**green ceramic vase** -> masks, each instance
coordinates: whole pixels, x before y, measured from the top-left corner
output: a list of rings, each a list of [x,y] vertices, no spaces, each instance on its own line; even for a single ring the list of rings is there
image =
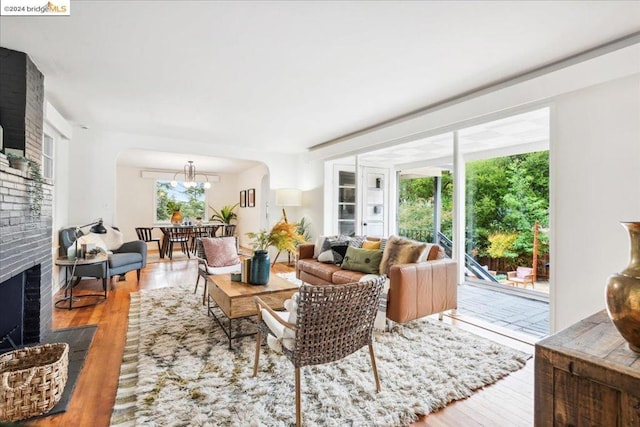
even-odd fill
[[[260,250],[256,250],[253,257],[251,261],[250,276],[249,280],[251,284],[258,285],[265,285],[269,282],[270,270],[270,259],[267,251]]]

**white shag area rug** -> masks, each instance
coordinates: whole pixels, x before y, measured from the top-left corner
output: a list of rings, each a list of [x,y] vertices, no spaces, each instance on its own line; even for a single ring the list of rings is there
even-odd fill
[[[234,341],[234,349],[229,351],[226,337],[214,320],[208,316],[199,296],[193,294],[192,285],[182,287],[147,290],[131,294],[129,328],[116,400],[111,421],[111,426],[185,426],[287,426],[295,424],[294,368],[288,359],[265,346],[261,349],[259,374],[256,378],[251,378],[256,338],[248,337]],[[470,396],[473,392],[523,367],[531,356],[435,321],[424,319],[397,326],[388,333],[376,333],[374,346],[382,390],[377,394],[368,352],[366,347],[342,360],[325,365],[302,368],[302,398],[303,424],[307,426],[406,426],[417,419],[417,414],[428,414],[456,400]]]

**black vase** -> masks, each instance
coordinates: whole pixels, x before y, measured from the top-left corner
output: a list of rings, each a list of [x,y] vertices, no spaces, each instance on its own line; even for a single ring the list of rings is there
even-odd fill
[[[267,251],[261,250],[255,250],[253,258],[252,256],[251,264],[249,282],[255,285],[265,285],[269,282],[270,270],[270,259]]]

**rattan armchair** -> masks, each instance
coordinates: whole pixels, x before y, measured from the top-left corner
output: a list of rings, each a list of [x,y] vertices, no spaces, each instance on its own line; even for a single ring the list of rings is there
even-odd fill
[[[301,285],[297,297],[297,304],[295,323],[289,321],[291,313],[275,312],[265,303],[259,297],[255,297],[258,315],[258,325],[253,376],[257,376],[261,343],[263,334],[274,334],[282,342],[282,351],[292,363],[295,369],[296,417],[296,425],[301,427],[300,367],[329,363],[343,358],[368,345],[377,392],[381,391],[373,347],[373,327],[384,282],[384,276],[369,281],[338,285],[317,286],[305,284]]]

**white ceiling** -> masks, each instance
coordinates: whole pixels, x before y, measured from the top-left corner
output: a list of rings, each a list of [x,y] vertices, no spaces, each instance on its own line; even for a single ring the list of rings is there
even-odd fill
[[[510,76],[515,75],[640,30],[640,1],[427,1],[257,2],[173,1],[72,1],[70,17],[0,17],[0,46],[28,53],[45,76],[47,98],[73,123],[94,128],[157,135],[280,152],[296,152]]]
[[[246,170],[252,167],[259,165],[259,162],[247,160],[239,160],[217,157],[195,155],[191,154],[173,153],[143,150],[129,149],[120,154],[117,162],[119,166],[126,166],[158,171],[181,171],[188,161],[192,161],[196,167],[197,173],[209,174],[230,173],[238,173]]]
[[[527,112],[465,128],[459,130],[459,149],[466,159],[474,159],[517,154],[524,152],[545,150],[549,149],[550,125],[549,108],[544,108]],[[453,154],[453,133],[449,132],[443,134],[422,138],[406,143],[365,153],[359,156],[359,161],[371,166],[388,166],[392,164],[404,174],[418,174],[421,167],[415,167],[420,163],[432,166],[448,166],[452,160]],[[430,175],[433,170],[427,170]]]

